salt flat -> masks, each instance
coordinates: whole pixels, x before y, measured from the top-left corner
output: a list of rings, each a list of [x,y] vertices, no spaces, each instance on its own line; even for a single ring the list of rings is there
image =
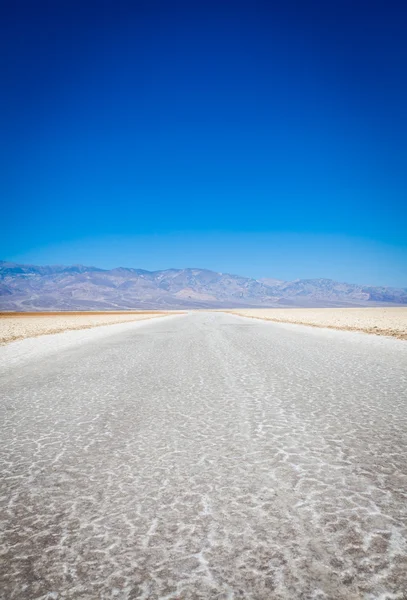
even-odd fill
[[[50,334],[58,333],[63,331],[83,329],[119,323],[134,321],[138,321],[163,316],[168,313],[158,311],[118,312],[109,312],[72,312],[48,313],[44,312],[32,313],[0,313],[0,344],[8,343],[12,341]]]
[[[407,340],[407,307],[374,307],[372,308],[300,308],[278,309],[235,309],[228,311],[234,314],[277,322],[282,322],[306,325],[317,327],[337,329],[348,331],[359,331],[372,334],[394,337]]]
[[[3,600],[118,599],[196,599],[219,598],[265,600],[403,600],[407,587],[407,345],[403,341],[376,336],[280,324],[215,312],[197,313],[25,340],[0,348],[1,389],[0,596]],[[71,340],[52,347],[52,338]]]

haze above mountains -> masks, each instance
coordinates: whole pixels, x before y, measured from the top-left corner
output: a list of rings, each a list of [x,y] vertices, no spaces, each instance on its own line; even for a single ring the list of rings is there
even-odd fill
[[[244,306],[248,307],[327,306],[371,306],[387,304],[407,304],[407,289],[400,289],[341,283],[328,279],[303,279],[292,281],[283,281],[269,278],[255,279],[197,268],[171,269],[151,272],[143,269],[119,268],[108,270],[80,265],[68,266],[45,266],[23,265],[0,261],[0,309],[21,311],[40,310],[74,310],[155,309],[215,308]]]

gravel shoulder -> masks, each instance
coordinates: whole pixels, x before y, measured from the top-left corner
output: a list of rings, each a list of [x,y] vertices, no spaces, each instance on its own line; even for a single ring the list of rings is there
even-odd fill
[[[225,312],[242,316],[282,323],[288,323],[348,331],[355,331],[407,340],[407,307],[377,307],[373,308],[320,308],[264,309],[234,309]]]

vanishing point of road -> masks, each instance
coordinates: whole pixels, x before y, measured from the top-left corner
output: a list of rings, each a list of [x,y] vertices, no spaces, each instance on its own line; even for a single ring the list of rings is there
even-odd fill
[[[0,599],[7,600],[251,599],[256,600],[399,600],[407,598],[407,343],[366,335],[268,323],[221,313],[199,312],[109,328],[95,340],[28,355],[17,363],[6,361],[1,370],[0,475]],[[45,338],[30,341],[40,347]]]

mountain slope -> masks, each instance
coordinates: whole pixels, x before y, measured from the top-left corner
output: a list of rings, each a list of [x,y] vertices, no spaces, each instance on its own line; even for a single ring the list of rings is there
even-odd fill
[[[46,266],[24,265],[0,261],[0,310],[43,310],[47,309],[72,310],[149,308],[207,308],[242,306],[341,306],[370,305],[378,303],[407,304],[407,290],[382,287],[369,287],[336,282],[328,279],[313,279],[288,282],[272,279],[259,280],[202,269],[171,269],[152,272],[140,269],[118,268],[108,270],[80,265],[67,266]]]

